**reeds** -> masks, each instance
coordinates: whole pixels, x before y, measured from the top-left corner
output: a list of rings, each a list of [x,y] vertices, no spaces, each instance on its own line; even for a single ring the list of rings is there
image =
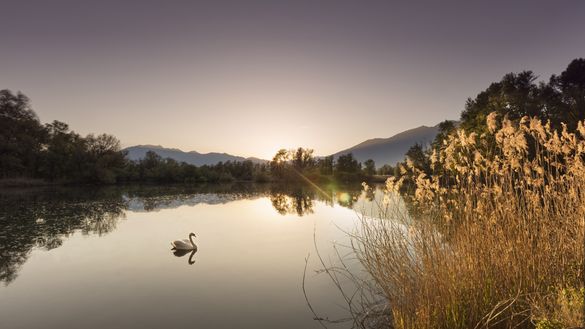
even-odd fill
[[[433,172],[429,175],[412,166],[406,166],[401,170],[414,180],[415,191],[407,200],[410,211],[406,212],[397,192],[404,178],[397,181],[390,179],[385,186],[384,209],[386,218],[378,220],[363,217],[359,231],[353,238],[353,245],[358,257],[373,279],[377,290],[387,299],[394,328],[569,328],[583,325],[583,308],[585,209],[585,124],[580,121],[577,132],[555,131],[536,118],[525,118],[515,123],[505,119],[499,121],[494,113],[487,120],[489,132],[480,136],[460,130],[446,139],[442,147],[431,155]]]

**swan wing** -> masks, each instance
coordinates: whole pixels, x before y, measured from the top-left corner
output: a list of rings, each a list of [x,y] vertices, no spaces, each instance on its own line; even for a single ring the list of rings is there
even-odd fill
[[[171,241],[171,245],[176,249],[183,250],[188,250],[193,249],[193,248],[190,243],[180,240],[176,240],[172,242]]]

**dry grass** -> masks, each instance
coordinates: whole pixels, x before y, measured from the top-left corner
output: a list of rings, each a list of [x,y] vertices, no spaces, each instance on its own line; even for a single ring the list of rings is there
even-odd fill
[[[386,185],[384,208],[386,220],[363,219],[359,232],[354,238],[354,247],[358,256],[388,303],[394,328],[567,328],[583,325],[583,307],[585,208],[585,127],[581,122],[576,133],[553,131],[537,119],[523,118],[518,124],[505,119],[498,121],[493,113],[488,118],[490,133],[480,136],[460,131],[446,140],[442,148],[432,156],[433,174],[429,176],[410,166],[401,169],[415,179],[416,190],[409,203],[415,211],[406,212],[397,191],[402,181],[389,180]]]

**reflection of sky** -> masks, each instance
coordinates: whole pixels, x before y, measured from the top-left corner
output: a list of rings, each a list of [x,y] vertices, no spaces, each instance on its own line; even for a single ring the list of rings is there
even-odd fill
[[[356,215],[353,210],[337,205],[331,207],[320,201],[313,200],[313,212],[300,217],[293,213],[284,215],[277,214],[268,196],[216,204],[199,203],[195,205],[188,204],[151,212],[129,210],[125,212],[126,220],[119,222],[115,230],[104,236],[73,234],[58,248],[50,250],[34,250],[15,281],[0,290],[0,318],[6,327],[66,327],[71,323],[83,323],[84,328],[123,327],[153,328],[196,324],[207,328],[318,328],[305,304],[300,285],[306,256],[311,253],[307,291],[321,311],[332,317],[340,316],[344,313],[335,303],[341,303],[327,278],[314,276],[314,270],[319,268],[314,253],[313,233],[316,232],[319,249],[326,255],[330,255],[332,241],[342,242],[346,237],[340,229],[349,230],[354,226]],[[179,258],[172,254],[169,241],[186,238],[189,232],[197,233],[198,252],[194,255],[195,265],[187,265],[187,256]]]
[[[241,197],[233,194],[219,194],[210,193],[206,194],[199,194],[191,195],[179,198],[175,197],[171,197],[165,198],[161,197],[151,198],[144,198],[138,197],[126,198],[128,205],[128,209],[135,212],[146,211],[157,211],[163,209],[170,209],[182,206],[194,206],[200,204],[221,204],[231,202],[242,198]]]

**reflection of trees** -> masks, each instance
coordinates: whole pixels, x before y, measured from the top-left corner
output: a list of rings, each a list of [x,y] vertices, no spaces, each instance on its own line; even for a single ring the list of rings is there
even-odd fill
[[[313,213],[314,199],[332,207],[335,202],[345,207],[353,207],[354,203],[361,194],[360,186],[346,186],[342,187],[334,186],[330,186],[320,187],[302,184],[298,185],[290,185],[284,186],[276,185],[271,188],[270,195],[270,199],[273,206],[280,215],[293,214],[300,216]]]
[[[281,214],[294,214],[300,216],[313,213],[315,200],[332,206],[335,201],[344,206],[351,207],[355,197],[360,195],[359,188],[353,189],[333,187],[316,188],[308,185],[296,185],[288,186],[265,184],[235,184],[223,185],[218,184],[203,186],[145,186],[113,187],[96,189],[86,188],[65,188],[20,192],[12,190],[8,192],[0,191],[0,282],[7,284],[16,279],[19,269],[27,260],[33,248],[53,249],[61,246],[66,238],[75,232],[102,235],[113,231],[119,219],[124,218],[126,210],[151,211],[163,208],[173,208],[185,205],[228,203],[233,200],[269,197],[276,211]],[[339,196],[342,192],[349,196],[348,202],[340,202]]]
[[[49,250],[61,246],[64,238],[76,231],[80,231],[84,234],[106,234],[115,228],[117,220],[124,216],[125,203],[119,194],[86,192],[66,190],[43,193],[0,194],[0,226],[2,230],[0,237],[0,281],[8,284],[16,278],[20,266],[25,263],[31,251],[35,247]]]
[[[332,207],[334,204],[338,204],[344,207],[351,208],[353,207],[355,202],[359,199],[362,193],[362,186],[360,183],[348,184],[340,184],[333,183],[326,185],[310,185],[306,184],[286,187],[280,187],[279,191],[292,197],[299,198],[301,194],[310,197],[311,200],[316,200]],[[274,190],[271,190],[272,194],[274,194]]]
[[[273,186],[270,192],[270,199],[273,206],[278,213],[282,215],[293,214],[300,216],[313,213],[313,201],[315,198],[315,190],[304,185],[295,185],[291,186]]]
[[[196,205],[201,203],[208,204],[220,204],[242,199],[251,199],[268,195],[268,185],[264,184],[235,183],[233,184],[216,184],[184,186],[179,185],[155,186],[133,186],[125,189],[125,196],[131,203],[131,210],[136,210],[155,211],[159,209],[170,208],[174,208],[183,205]]]
[[[270,199],[274,208],[279,214],[283,215],[292,214],[296,214],[300,216],[313,213],[313,203],[311,198],[307,195],[303,195],[291,196],[281,193],[274,193],[276,194],[271,194]]]
[[[19,269],[27,260],[33,248],[41,248],[49,250],[59,247],[67,237],[75,232],[103,235],[115,230],[118,220],[124,217],[130,201],[134,201],[140,204],[143,210],[150,211],[168,207],[177,207],[183,204],[212,203],[217,201],[223,203],[234,200],[268,194],[268,187],[251,184],[233,184],[227,185],[192,186],[139,186],[98,188],[59,188],[52,190],[14,190],[0,193],[0,282],[7,284],[16,279]],[[222,196],[215,199],[211,196]]]

